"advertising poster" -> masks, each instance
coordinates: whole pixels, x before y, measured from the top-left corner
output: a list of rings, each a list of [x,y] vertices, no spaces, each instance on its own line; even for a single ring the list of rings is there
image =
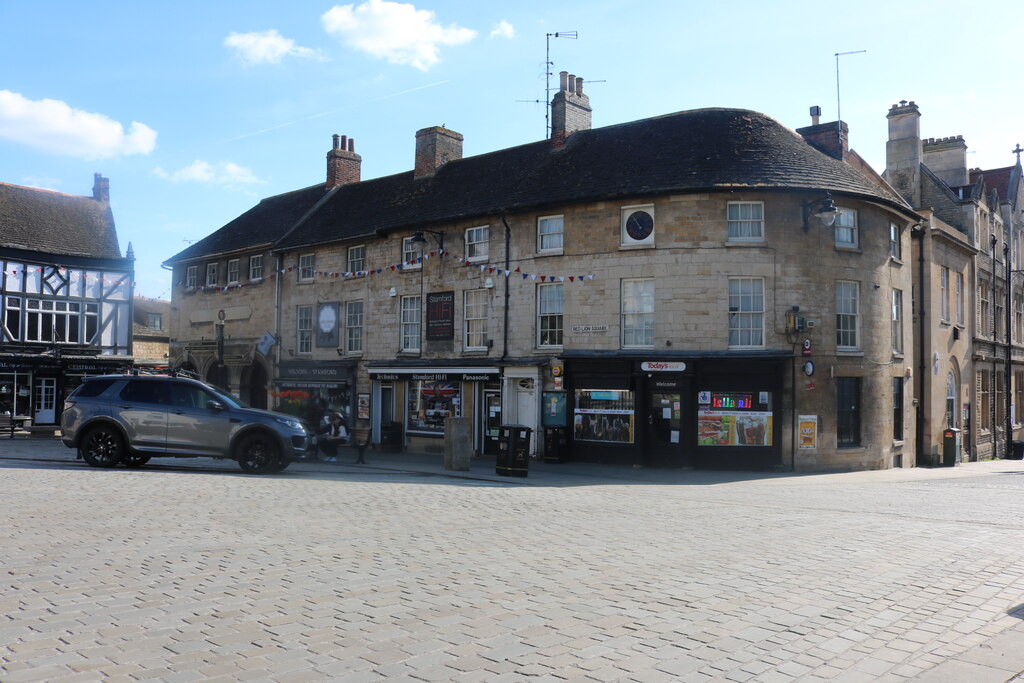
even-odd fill
[[[817,445],[817,415],[801,415],[798,417],[799,431],[799,449],[816,449]]]
[[[594,441],[632,443],[634,436],[633,411],[610,409],[606,410],[577,408],[574,412],[574,439],[584,441]]]
[[[703,409],[698,412],[698,446],[772,446],[772,424],[773,418],[771,412],[738,411],[727,411]]]

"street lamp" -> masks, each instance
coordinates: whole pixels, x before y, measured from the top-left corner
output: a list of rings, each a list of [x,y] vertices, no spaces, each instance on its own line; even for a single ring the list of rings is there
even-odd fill
[[[813,214],[827,227],[833,226],[840,212],[831,196],[830,192],[826,191],[824,198],[802,203],[803,213],[803,229],[806,233],[810,229],[809,222],[809,217]]]
[[[422,229],[415,232],[412,237],[411,242],[420,244],[428,242],[424,236],[424,233],[428,233],[432,235],[437,242],[440,251],[444,251],[444,233],[424,229]]]

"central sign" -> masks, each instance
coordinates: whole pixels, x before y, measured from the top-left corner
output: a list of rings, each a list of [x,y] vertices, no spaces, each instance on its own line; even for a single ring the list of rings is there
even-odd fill
[[[426,306],[426,340],[431,341],[448,341],[454,339],[454,290],[445,292],[435,292],[427,293]]]
[[[647,372],[684,372],[686,369],[686,363],[681,361],[648,361],[641,363],[641,370]]]

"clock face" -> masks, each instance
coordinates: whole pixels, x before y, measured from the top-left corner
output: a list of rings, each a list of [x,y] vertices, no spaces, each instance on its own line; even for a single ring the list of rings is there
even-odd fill
[[[337,319],[334,308],[330,306],[325,306],[320,309],[319,316],[319,326],[321,331],[325,333],[334,331]]]
[[[645,240],[652,234],[654,226],[653,218],[647,211],[635,211],[627,217],[625,225],[627,235],[634,241],[641,241]]]

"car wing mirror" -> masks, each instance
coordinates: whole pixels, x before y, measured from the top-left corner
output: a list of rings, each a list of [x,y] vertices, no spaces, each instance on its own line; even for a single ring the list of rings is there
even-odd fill
[[[224,406],[221,402],[214,400],[209,400],[206,405],[207,409],[214,411],[220,411],[224,410]]]

